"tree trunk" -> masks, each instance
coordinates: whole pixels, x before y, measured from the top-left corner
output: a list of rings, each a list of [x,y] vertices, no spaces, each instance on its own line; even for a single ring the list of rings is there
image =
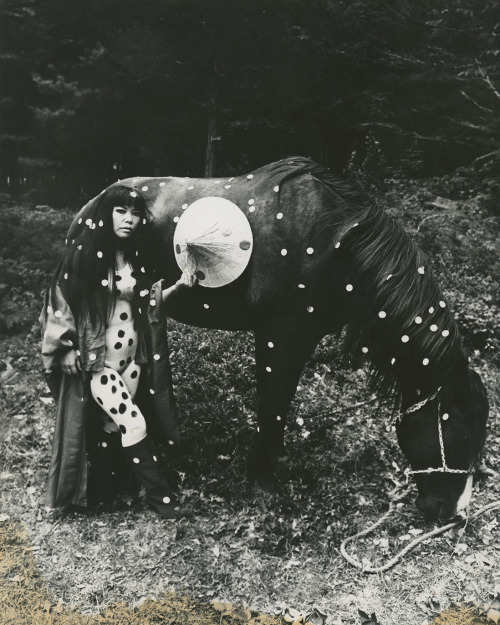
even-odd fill
[[[208,131],[205,164],[205,177],[212,177],[215,175],[216,161],[215,147],[214,142],[220,140],[217,136],[217,66],[214,60],[213,67],[212,78],[210,88],[210,92],[208,104]]]

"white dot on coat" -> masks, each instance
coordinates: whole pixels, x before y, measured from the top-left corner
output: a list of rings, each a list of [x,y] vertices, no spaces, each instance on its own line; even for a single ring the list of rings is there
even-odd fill
[[[314,249],[312,247],[308,247],[310,248],[307,248],[306,252],[307,254],[312,255],[314,253]]]
[[[443,332],[442,330],[442,335],[443,337],[447,337],[449,336],[449,332],[448,330],[444,330]]]
[[[170,440],[168,441],[169,445],[174,445],[174,441],[172,440]]]
[[[417,316],[414,321],[418,325],[422,323],[422,318],[419,316]]]
[[[141,463],[140,462],[139,458],[135,457],[134,459],[133,457],[133,462],[137,464]]]
[[[100,258],[104,257],[103,256],[103,252],[102,251],[98,251],[97,253],[97,257]]]
[[[151,395],[154,395],[155,394],[155,390],[153,389],[149,389]]]
[[[253,178],[253,174],[249,174],[248,176],[247,174],[247,179],[249,179],[249,180]]]
[[[106,448],[107,446],[107,442],[103,441],[101,444],[103,448]]]
[[[283,248],[281,251],[281,255],[284,256],[288,255],[287,254],[287,249]]]
[[[442,418],[444,421],[448,420],[449,416],[449,414],[448,413],[444,413],[442,416]]]
[[[283,213],[279,212],[276,216],[277,219],[280,220],[283,218]]]
[[[170,498],[168,496],[164,496],[166,497],[163,497],[163,503],[167,504],[170,503]]]
[[[209,304],[204,303],[206,304],[203,305],[205,309],[209,309]]]
[[[434,307],[430,307],[429,309],[429,313],[432,314],[434,311]]]
[[[266,369],[266,370],[269,374],[272,370],[271,367],[267,366]]]
[[[274,188],[274,192],[279,192],[279,187],[277,184]]]
[[[401,337],[401,341],[404,343],[407,343],[409,341],[409,337],[408,335],[404,335]]]
[[[160,359],[160,355],[158,354],[154,354],[153,358],[154,358],[155,361],[158,361]]]
[[[425,273],[425,268],[422,266],[418,268],[418,273],[422,275]]]
[[[301,283],[299,285],[298,283],[298,288],[304,289],[305,287],[305,285]]]
[[[367,354],[369,350],[368,347],[362,347],[362,352],[366,354],[366,352]]]
[[[307,309],[308,312],[311,313],[314,311],[314,307],[312,306],[308,306]]]
[[[445,308],[446,307],[446,303],[444,301],[440,301],[439,304],[439,305],[441,308]]]
[[[379,317],[382,318],[386,318],[387,315],[385,311],[380,311],[378,314]]]
[[[103,286],[107,286],[108,285],[108,281],[107,279],[103,279],[101,282],[101,283]]]
[[[150,300],[150,305],[153,307],[157,306],[156,305],[156,301],[153,299]]]
[[[278,415],[276,418],[277,421],[281,421],[281,416]]]
[[[426,366],[429,364],[429,360],[428,358],[424,358],[422,362],[423,365]]]
[[[438,330],[438,326],[434,324],[430,326],[430,329],[432,332],[436,332]]]
[[[268,347],[270,348],[274,348],[274,343],[270,341],[269,343],[268,341]]]
[[[89,360],[94,361],[98,358],[97,357],[95,353],[94,355],[93,353],[89,355]]]
[[[345,288],[346,288],[346,291],[351,292],[353,289],[353,285],[349,284],[347,284]]]

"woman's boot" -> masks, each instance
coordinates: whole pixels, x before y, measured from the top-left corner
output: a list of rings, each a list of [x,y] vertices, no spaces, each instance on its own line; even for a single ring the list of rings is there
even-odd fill
[[[174,499],[169,485],[166,479],[161,475],[156,458],[153,454],[147,437],[134,445],[123,448],[124,454],[130,464],[134,475],[145,488],[147,501],[163,518],[173,519],[178,516],[174,506]]]

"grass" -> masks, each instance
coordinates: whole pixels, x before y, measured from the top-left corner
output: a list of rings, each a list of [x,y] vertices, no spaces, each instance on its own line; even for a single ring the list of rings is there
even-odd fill
[[[287,437],[288,461],[281,467],[279,487],[275,494],[258,493],[245,479],[245,464],[254,431],[254,365],[251,334],[201,330],[169,322],[172,368],[182,420],[184,446],[174,457],[162,457],[163,465],[177,478],[183,517],[176,522],[162,522],[137,499],[121,497],[104,511],[48,511],[42,504],[55,411],[41,374],[37,317],[42,295],[72,211],[37,210],[11,204],[1,208],[3,261],[7,298],[0,312],[4,319],[4,336],[0,344],[0,447],[2,558],[0,598],[8,608],[4,623],[67,623],[206,623],[278,622],[293,609],[306,616],[315,606],[327,614],[327,625],[355,624],[437,623],[441,625],[495,622],[495,611],[500,605],[499,522],[492,512],[466,525],[422,544],[388,573],[366,576],[345,562],[338,551],[342,540],[378,519],[386,511],[392,489],[407,484],[406,464],[392,433],[386,430],[384,409],[371,400],[364,369],[349,371],[338,365],[338,347],[332,338],[324,339],[305,369],[289,415]],[[393,181],[383,200],[428,251],[472,350],[473,365],[486,383],[492,405],[487,446],[474,489],[473,510],[500,498],[498,310],[500,299],[495,280],[499,265],[490,249],[500,234],[499,220],[484,208],[480,188],[457,192],[452,215],[428,205],[435,195],[453,197],[452,190],[468,184],[467,180]],[[381,564],[413,537],[435,526],[421,519],[414,505],[414,493],[406,497],[386,524],[348,547],[357,558]],[[320,613],[311,616],[316,625],[323,621]]]

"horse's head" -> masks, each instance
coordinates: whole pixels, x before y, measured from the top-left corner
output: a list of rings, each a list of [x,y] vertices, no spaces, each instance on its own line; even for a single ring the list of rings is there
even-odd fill
[[[471,497],[473,465],[484,443],[488,410],[488,403],[485,389],[479,377],[475,372],[464,368],[461,373],[438,391],[435,397],[431,396],[410,407],[404,412],[397,430],[399,444],[410,465],[415,478],[419,494],[416,503],[425,516],[431,519],[451,519],[468,506]]]

